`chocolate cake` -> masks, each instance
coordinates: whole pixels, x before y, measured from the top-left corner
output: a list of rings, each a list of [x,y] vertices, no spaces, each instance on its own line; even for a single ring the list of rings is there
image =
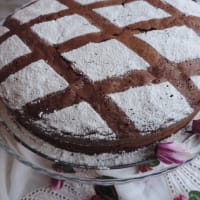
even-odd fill
[[[191,0],[58,0],[38,0],[26,5],[7,18],[0,30],[0,97],[22,126],[29,130],[32,134],[58,148],[72,152],[76,152],[91,155],[105,153],[131,152],[171,136],[185,126],[194,116],[200,108],[200,6]]]

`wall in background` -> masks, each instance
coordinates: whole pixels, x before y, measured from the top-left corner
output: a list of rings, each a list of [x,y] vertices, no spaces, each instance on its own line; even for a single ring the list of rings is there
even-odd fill
[[[29,2],[31,0],[0,0],[0,20],[14,11],[15,9],[16,8],[25,3]]]

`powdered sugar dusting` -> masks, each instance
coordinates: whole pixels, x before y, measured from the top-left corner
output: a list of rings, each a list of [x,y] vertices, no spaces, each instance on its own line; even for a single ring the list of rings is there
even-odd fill
[[[195,76],[190,77],[191,79],[198,88],[199,90],[200,88],[200,76],[197,75]]]
[[[17,11],[12,17],[18,20],[22,23],[25,23],[42,15],[53,13],[63,10],[68,9],[68,7],[62,4],[55,0],[39,0],[37,1],[29,6],[28,6]]]
[[[171,61],[178,62],[200,58],[200,37],[191,29],[185,26],[176,27],[178,26],[170,28],[169,28],[162,30],[155,30],[135,35],[137,37],[143,40],[153,46],[161,55],[165,57]]]
[[[4,67],[6,65],[10,63],[15,59],[24,55],[31,53],[31,50],[20,40],[18,36],[14,35],[13,35],[6,40],[0,44],[0,69]]]
[[[105,0],[75,0],[76,2],[80,2],[79,3],[84,5],[97,2],[103,1]]]
[[[0,37],[9,31],[9,29],[5,27],[1,26],[0,27]]]
[[[183,119],[193,112],[193,110],[183,96],[168,82],[166,82],[156,85],[149,85],[141,87],[133,88],[129,88],[131,89],[125,91],[109,95],[116,103],[126,114],[129,118],[131,120],[135,123],[136,128],[140,130],[142,135],[145,135],[150,133],[161,128],[165,128]]]
[[[64,42],[71,39],[88,33],[99,32],[100,30],[94,26],[90,24],[87,20],[79,15],[75,14],[73,15],[67,16],[60,18],[59,19],[41,23],[32,26],[32,30],[38,34],[38,35],[49,43],[52,44],[56,44]]]
[[[139,161],[147,159],[148,157],[153,155],[154,151],[154,147],[151,146],[150,148],[146,148],[146,147],[139,149],[136,151],[129,152],[113,153],[104,153],[100,154],[90,155],[79,153],[71,153],[68,151],[63,151],[63,153],[59,159],[63,161],[67,161],[67,162],[76,164],[77,165],[93,166],[97,167],[101,169],[107,169],[110,167],[118,166],[122,165],[131,164],[135,162],[139,162]],[[42,146],[41,146],[40,150],[42,151],[46,151],[46,145]]]
[[[25,68],[14,74],[9,76],[7,80],[0,84],[0,96],[4,98],[5,99],[7,104],[12,108],[16,109],[20,109],[21,107],[27,103],[51,93],[63,90],[68,87],[68,83],[60,76],[46,63],[42,60],[37,61],[31,64]]]
[[[168,3],[176,8],[187,15],[197,16],[200,17],[200,5],[197,3],[191,0],[163,0],[163,1]]]
[[[63,57],[73,62],[75,70],[77,69],[82,72],[89,77],[92,81],[97,81],[105,79],[109,77],[122,75],[132,70],[144,70],[150,65],[140,57],[134,52],[128,48],[120,42],[114,39],[103,42],[99,43],[90,43],[80,48],[62,54]]]
[[[94,9],[94,11],[98,13],[104,17],[108,19],[113,23],[120,27],[123,27],[128,25],[131,24],[152,19],[158,19],[163,18],[171,16],[170,15],[164,11],[158,8],[155,8],[145,1],[139,0],[141,1],[136,1],[122,5],[118,5],[100,8]]]
[[[106,123],[100,116],[89,104],[85,102],[81,102],[81,103],[68,107],[50,114],[45,114],[42,116],[42,120],[36,122],[36,124],[42,125],[44,129],[46,126],[49,130],[49,127],[55,128],[57,132],[62,132],[65,134],[71,135],[75,137],[86,138],[84,139],[88,138],[92,140],[99,139],[104,139],[108,140],[115,139],[116,136],[108,126]]]

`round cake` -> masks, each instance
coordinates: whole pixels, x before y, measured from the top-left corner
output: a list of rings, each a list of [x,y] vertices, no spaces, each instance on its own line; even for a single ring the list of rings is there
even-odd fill
[[[42,0],[34,1],[20,9],[6,19],[0,29],[0,98],[22,126],[39,139],[52,145],[56,148],[63,149],[71,152],[89,155],[95,155],[107,153],[120,154],[120,152],[132,152],[171,136],[185,126],[193,118],[200,108],[200,5],[191,0]]]

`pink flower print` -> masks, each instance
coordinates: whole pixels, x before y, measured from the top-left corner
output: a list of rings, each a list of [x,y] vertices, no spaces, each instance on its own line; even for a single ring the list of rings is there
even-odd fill
[[[176,142],[161,142],[163,143],[159,143],[156,148],[156,155],[158,159],[159,160],[164,163],[167,164],[174,164],[172,163],[180,164],[184,163],[184,162],[190,158],[191,158],[191,155],[187,150],[184,144],[183,144]]]
[[[198,120],[193,120],[192,125],[192,132],[195,134],[200,135],[200,119]]]
[[[180,195],[175,196],[173,200],[188,200],[188,198],[184,195],[180,194]]]
[[[55,190],[58,190],[63,188],[64,184],[64,180],[60,180],[54,179],[52,177],[51,182],[51,188]]]

